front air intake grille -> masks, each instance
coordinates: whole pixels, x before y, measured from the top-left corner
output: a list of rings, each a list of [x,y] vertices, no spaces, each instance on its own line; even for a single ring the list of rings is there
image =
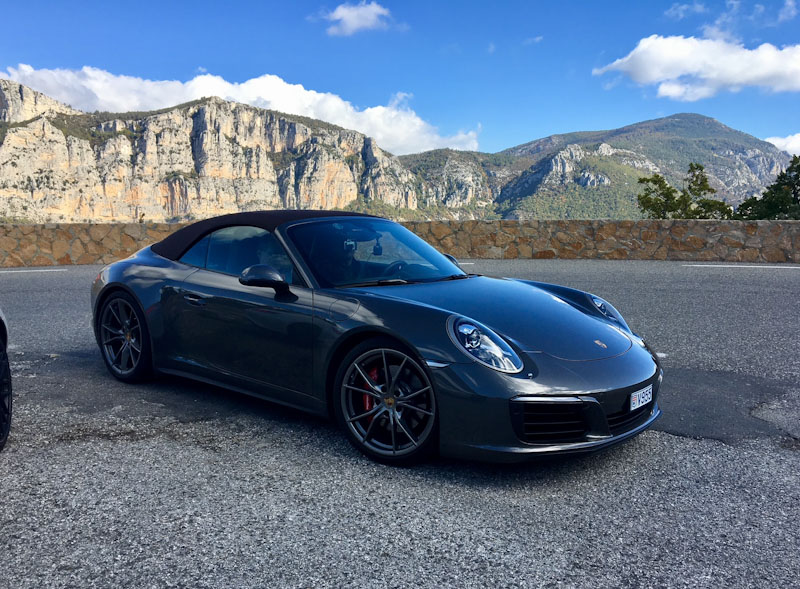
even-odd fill
[[[643,423],[650,414],[654,404],[651,400],[651,402],[632,411],[625,409],[607,416],[608,425],[612,435],[617,435],[630,430]]]
[[[511,401],[512,420],[518,437],[524,442],[532,444],[547,444],[577,442],[584,441],[586,434],[588,430],[581,403],[547,403]]]

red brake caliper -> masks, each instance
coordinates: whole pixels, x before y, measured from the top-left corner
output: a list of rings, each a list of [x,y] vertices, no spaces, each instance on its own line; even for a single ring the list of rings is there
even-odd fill
[[[375,401],[373,396],[363,392],[363,399],[365,411],[369,411],[373,409],[375,405]],[[376,365],[375,367],[368,372],[368,375],[373,382],[377,382],[378,376],[378,369]],[[373,416],[371,416],[368,418],[371,423]],[[369,383],[365,383],[369,389]]]

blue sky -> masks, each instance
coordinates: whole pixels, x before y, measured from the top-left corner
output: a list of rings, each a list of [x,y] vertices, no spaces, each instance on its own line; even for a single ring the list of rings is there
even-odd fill
[[[128,110],[159,107],[210,94],[328,120],[373,135],[385,149],[400,153],[445,146],[493,152],[554,133],[612,128],[678,112],[697,112],[762,138],[787,138],[781,146],[800,153],[800,18],[797,0],[649,2],[466,2],[418,1],[284,2],[157,2],[9,3],[2,9],[6,25],[0,39],[0,76],[10,77],[85,110]]]

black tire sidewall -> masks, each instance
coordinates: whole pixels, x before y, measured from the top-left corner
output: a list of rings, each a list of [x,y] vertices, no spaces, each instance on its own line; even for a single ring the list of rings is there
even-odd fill
[[[431,384],[431,389],[435,399],[436,391],[430,374],[425,364],[414,351],[394,339],[384,336],[376,336],[358,344],[343,358],[337,370],[331,400],[336,423],[345,434],[349,442],[358,450],[373,460],[383,463],[401,466],[409,466],[420,462],[434,454],[438,450],[439,432],[439,405],[437,400],[433,427],[428,436],[421,446],[410,453],[395,457],[375,453],[361,443],[347,425],[342,404],[342,384],[348,368],[356,358],[369,351],[382,348],[395,350],[407,355],[415,361],[423,371]]]
[[[103,360],[109,372],[120,381],[133,383],[142,381],[152,377],[152,356],[149,329],[146,322],[144,314],[138,301],[131,295],[124,291],[118,291],[109,295],[103,302],[98,312],[97,323],[98,343]],[[128,374],[120,374],[112,367],[103,348],[100,324],[106,309],[113,301],[119,299],[123,300],[129,304],[134,311],[141,327],[141,339],[142,351],[136,368]]]
[[[0,450],[2,450],[6,443],[10,434],[11,424],[13,413],[13,385],[11,380],[10,363],[7,352],[7,349],[4,345],[0,351],[0,363],[5,363],[5,368],[8,372],[9,380],[9,416],[8,423],[4,431],[0,431]]]

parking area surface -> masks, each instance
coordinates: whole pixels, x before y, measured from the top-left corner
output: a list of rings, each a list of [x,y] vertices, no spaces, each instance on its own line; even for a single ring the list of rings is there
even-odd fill
[[[800,555],[800,316],[796,311],[800,266],[697,265],[670,262],[525,261],[465,261],[467,271],[560,283],[591,291],[610,300],[663,357],[665,379],[661,400],[665,415],[652,430],[623,445],[596,455],[513,466],[498,466],[440,460],[404,470],[371,463],[353,450],[332,424],[273,404],[175,377],[135,386],[118,383],[106,371],[90,331],[89,288],[99,266],[0,271],[0,305],[10,323],[15,412],[11,437],[0,457],[0,587],[81,586],[303,587],[554,586],[633,587],[796,586]]]

